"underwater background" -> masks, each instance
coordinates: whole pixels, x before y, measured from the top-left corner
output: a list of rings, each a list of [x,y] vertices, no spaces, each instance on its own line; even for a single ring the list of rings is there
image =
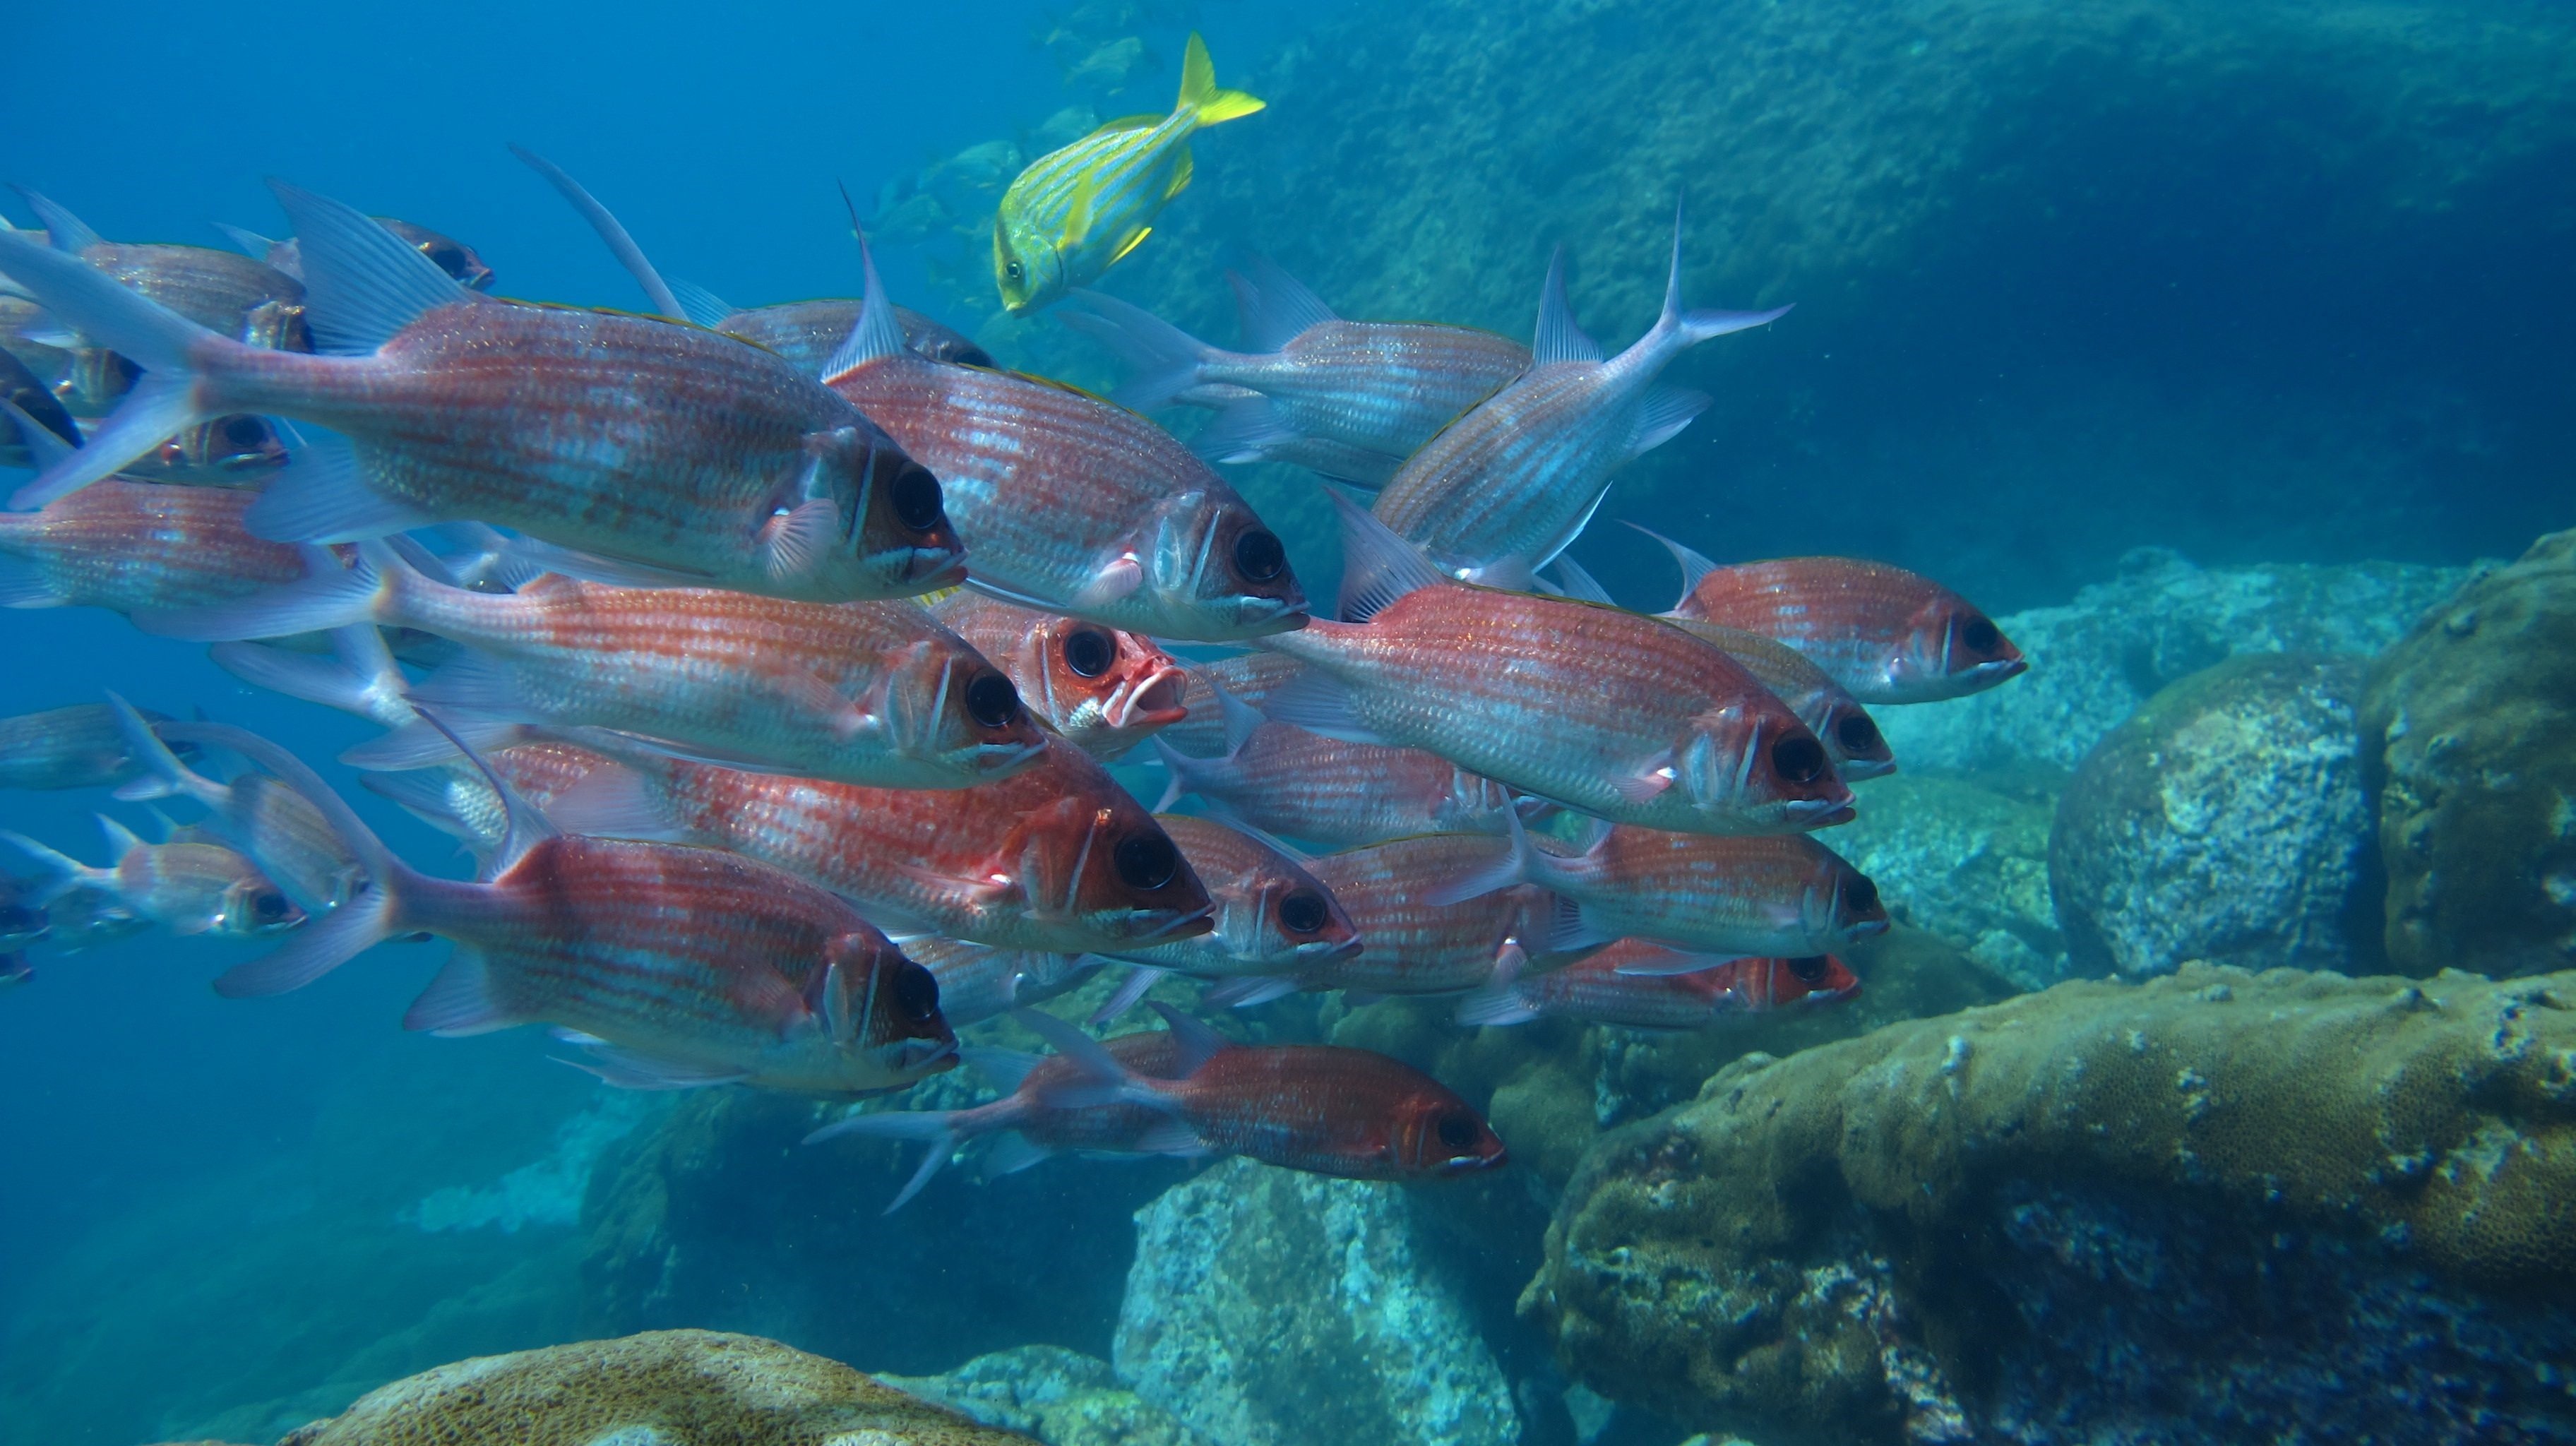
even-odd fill
[[[2407,1130],[2568,1168],[2571,1042],[2556,995],[2437,972],[2522,976],[2576,964],[2566,794],[2576,732],[2548,649],[2472,662],[2417,624],[2466,582],[2489,618],[2528,608],[2567,638],[2567,546],[2497,572],[2576,514],[2576,13],[2542,0],[1699,0],[702,7],[570,3],[407,12],[298,2],[235,13],[141,1],[13,14],[0,175],[60,199],[108,238],[212,243],[211,221],[278,231],[267,174],[469,239],[515,297],[634,307],[633,283],[505,146],[542,150],[609,203],[663,269],[745,304],[857,291],[838,181],[858,200],[891,292],[1023,368],[1107,391],[1115,367],[1053,318],[1003,315],[991,289],[992,209],[1021,164],[1116,115],[1167,108],[1190,29],[1267,111],[1198,140],[1195,182],[1102,288],[1219,342],[1233,335],[1222,270],[1258,247],[1349,317],[1434,319],[1527,336],[1551,247],[1566,246],[1575,313],[1614,348],[1654,319],[1676,203],[1693,303],[1797,309],[1777,325],[1686,354],[1668,377],[1717,398],[1693,427],[1624,471],[1604,508],[1726,560],[1830,552],[1905,564],[1979,600],[2033,658],[2032,675],[1937,718],[1884,719],[1905,768],[1832,843],[1877,877],[1902,927],[1854,959],[1869,991],[1850,1008],[1670,1038],[1552,1023],[1477,1035],[1405,1002],[1267,1005],[1265,1036],[1359,1042],[1421,1063],[1488,1112],[1516,1159],[1499,1177],[1358,1194],[1250,1164],[1061,1162],[985,1183],[951,1171],[903,1213],[878,1216],[912,1164],[892,1148],[798,1151],[814,1107],[790,1096],[618,1094],[559,1064],[539,1031],[432,1040],[395,1027],[434,950],[392,947],[307,992],[245,1005],[204,987],[256,945],[146,936],[47,961],[0,1009],[0,1442],[269,1441],[391,1380],[463,1357],[671,1326],[747,1331],[942,1391],[1052,1441],[1671,1443],[1715,1425],[1759,1440],[2225,1440],[2309,1420],[2315,1439],[2357,1439],[2370,1379],[2383,1440],[2576,1440],[2567,1197],[2500,1202],[2454,1229],[2417,1193]],[[2494,707],[2439,685],[2481,667],[2542,700],[2492,744],[2533,792],[2422,869],[2279,839],[2261,873],[2191,872],[2149,911],[2229,916],[2196,939],[2138,938],[2137,901],[2079,846],[2144,783],[2088,759],[2157,756],[2212,717],[2259,736],[2308,696],[2367,740],[2450,705],[2465,739]],[[2155,1039],[2154,1081],[2240,1068],[2242,1128],[2190,1169],[2089,1196],[2081,1143],[2031,1143],[1992,1170],[1910,1137],[1867,1165],[1820,1166],[1844,1130],[1906,1136],[1946,1110],[2031,1142],[2064,1110],[2165,1145],[2148,1107],[2048,1091],[2073,1057],[2108,1079],[2128,1035]],[[9,616],[0,715],[124,694],[168,713],[199,707],[323,758],[369,730],[247,689],[184,646],[69,608]],[[2398,972],[2502,1062],[2391,1126],[2367,1039],[2328,1016],[2383,1008]],[[2340,770],[2273,769],[2248,815],[2304,815],[2383,840],[2407,763],[2347,746]],[[1763,1353],[1650,1320],[1719,1310],[1568,1259],[1587,1229],[1700,1261],[1688,1288],[1808,1345]],[[1330,517],[1306,473],[1264,466],[1237,475],[1320,599],[1335,569]],[[1598,525],[1573,550],[1629,607],[1664,608],[1679,582],[1660,547]],[[14,792],[0,824],[94,858],[93,798]],[[2424,869],[2459,871],[2521,901],[2380,927]],[[1603,1131],[1651,1118],[1720,1182],[1651,1220],[1658,1142]],[[1276,1301],[1331,1261],[1375,1312],[1327,1330]],[[2258,1177],[2346,1202],[2290,1227],[2221,1186]],[[1784,1139],[1697,1118],[1733,1091],[1776,1094]],[[444,858],[450,841],[362,795],[359,807],[412,859]],[[1973,1049],[1943,1016],[1976,1004],[2019,1031]],[[2239,654],[2355,658],[2269,681]],[[2269,1033],[2204,1018],[2229,1000],[2276,1017]],[[2000,1063],[1968,1093],[1943,1084],[1977,1048]],[[1243,1343],[1224,1363],[1185,1359],[1184,1337]],[[1262,1373],[1265,1341],[1331,1339]]]

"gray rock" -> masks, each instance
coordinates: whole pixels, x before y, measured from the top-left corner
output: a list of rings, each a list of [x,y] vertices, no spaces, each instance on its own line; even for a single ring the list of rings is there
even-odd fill
[[[2255,968],[2347,969],[2353,962],[2355,908],[2362,902],[2372,828],[2354,720],[2365,666],[2361,659],[2296,653],[2237,657],[2166,688],[2094,748],[2061,799],[2049,847],[2050,885],[2075,968],[2132,975],[2166,974],[2186,959],[2208,959]]]
[[[1298,1174],[1237,1159],[1174,1188],[1137,1215],[1138,1242],[1113,1353],[1119,1377],[1225,1446],[1511,1446],[1523,1434],[1508,1384],[1456,1290],[1432,1273],[1400,1187]]]
[[[2449,596],[2469,574],[2465,570],[2385,562],[2203,569],[2167,549],[2141,548],[2124,557],[2119,578],[2083,589],[2072,603],[2013,614],[1996,620],[2032,661],[2029,673],[1985,693],[1947,703],[1876,708],[1875,716],[1906,773],[2008,770],[2040,764],[2071,771],[2100,738],[2163,686],[2235,655],[2284,652],[2374,654],[2404,635],[2426,610]]]
[[[1871,877],[1896,921],[1938,935],[1993,972],[2023,989],[2044,988],[2066,975],[2066,955],[2049,891],[2047,858],[2052,806],[1954,778],[1900,774],[1861,784],[1857,819],[1818,836]]]
[[[1036,1345],[981,1356],[944,1375],[923,1377],[879,1376],[882,1382],[964,1413],[985,1424],[1028,1433],[1049,1446],[1211,1446],[1208,1440],[1161,1407],[1145,1401],[1118,1381],[1109,1362],[1058,1346]]]

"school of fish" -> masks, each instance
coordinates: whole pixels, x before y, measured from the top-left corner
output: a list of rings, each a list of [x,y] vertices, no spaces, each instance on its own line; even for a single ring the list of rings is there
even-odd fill
[[[236,999],[305,988],[391,939],[451,945],[400,1024],[444,1036],[544,1025],[580,1067],[627,1089],[750,1087],[869,1102],[815,1133],[926,1142],[897,1208],[974,1141],[994,1174],[1060,1154],[1218,1156],[1355,1178],[1424,1179],[1501,1166],[1508,1149],[1470,1102],[1400,1060],[1320,1043],[1243,1043],[1179,1007],[1251,1009],[1293,993],[1442,996],[1465,1027],[1554,1018],[1672,1031],[1855,996],[1850,949],[1890,925],[1878,888],[1825,841],[1861,805],[1848,785],[1899,766],[1868,709],[1963,697],[2027,666],[1990,618],[1929,578],[1858,558],[1715,562],[1668,538],[1684,590],[1664,615],[1622,609],[1566,554],[1631,460],[1680,433],[1712,400],[1659,378],[1686,350],[1787,314],[1685,307],[1678,218],[1660,316],[1615,354],[1574,323],[1561,249],[1544,276],[1531,344],[1463,326],[1347,320],[1264,257],[1231,274],[1242,341],[1223,350],[1094,288],[1189,184],[1196,132],[1264,108],[1223,87],[1193,34],[1172,112],[1119,120],[1028,165],[1001,197],[994,284],[1007,312],[1054,314],[1128,368],[1115,402],[999,366],[977,341],[888,300],[862,236],[860,296],[741,308],[659,273],[610,210],[550,161],[517,153],[590,222],[644,290],[650,312],[503,300],[493,265],[465,242],[277,182],[288,238],[223,227],[235,249],[106,241],[56,199],[20,190],[36,229],[0,228],[0,466],[27,470],[0,516],[0,605],[103,608],[156,635],[200,642],[238,679],[382,729],[343,756],[365,787],[463,841],[474,875],[450,878],[399,859],[306,758],[225,722],[133,707],[142,678],[0,723],[0,789],[96,791],[107,806],[101,859],[0,830],[0,985],[25,985],[48,958],[146,930],[255,940],[212,983]],[[1331,497],[1343,549],[1340,597],[1310,600],[1282,541],[1218,468],[1253,461],[1307,467]],[[908,1111],[875,1101],[965,1062],[1002,1093],[966,1110]],[[960,1044],[959,1029],[1008,1018],[1052,1052]],[[1087,1028],[1035,1006],[1111,971]],[[1145,1002],[1163,1027],[1098,1036]],[[1150,809],[1110,766],[1159,775]]]

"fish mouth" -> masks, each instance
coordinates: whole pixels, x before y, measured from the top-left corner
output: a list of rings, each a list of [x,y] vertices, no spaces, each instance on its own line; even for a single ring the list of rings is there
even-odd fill
[[[2028,661],[2022,657],[1978,664],[1966,672],[1982,685],[1987,686],[2007,680],[2028,670]]]
[[[1173,941],[1213,933],[1215,928],[1215,905],[1211,903],[1192,911],[1136,910],[1130,911],[1130,922],[1135,923],[1161,915],[1168,915],[1163,922],[1142,933],[1132,936],[1128,942],[1132,945],[1155,941]]]
[[[914,1075],[942,1072],[956,1067],[958,1046],[954,1039],[940,1040],[915,1038],[901,1041],[892,1048],[892,1064],[897,1074]]]
[[[1848,789],[1839,789],[1840,797],[1787,800],[1779,805],[1780,815],[1784,823],[1802,829],[1826,826],[1850,821],[1857,815]]]
[[[1466,1174],[1501,1167],[1508,1162],[1508,1151],[1498,1151],[1490,1156],[1454,1157],[1442,1163],[1438,1172],[1444,1176]]]
[[[966,558],[963,549],[926,548],[916,547],[909,549],[904,568],[904,580],[926,590],[963,584],[967,576]]]
[[[1845,782],[1866,780],[1891,775],[1897,771],[1898,765],[1893,758],[1879,759],[1844,758],[1836,760],[1836,771]]]
[[[1104,719],[1112,729],[1124,731],[1133,727],[1159,728],[1184,719],[1188,711],[1181,701],[1186,691],[1186,673],[1176,665],[1168,663],[1154,667],[1140,678],[1120,685],[1103,707]]]

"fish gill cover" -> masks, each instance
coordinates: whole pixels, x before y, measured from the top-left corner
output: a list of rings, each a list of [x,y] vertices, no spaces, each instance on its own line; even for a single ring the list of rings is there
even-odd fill
[[[476,20],[290,4],[249,25],[160,4],[18,15],[0,153],[0,587],[12,666],[0,678],[0,1440],[1530,1443],[2570,1439],[2576,856],[2569,488],[2576,24],[2547,4],[2169,0],[1288,5],[1177,0],[701,13],[564,2]]]

